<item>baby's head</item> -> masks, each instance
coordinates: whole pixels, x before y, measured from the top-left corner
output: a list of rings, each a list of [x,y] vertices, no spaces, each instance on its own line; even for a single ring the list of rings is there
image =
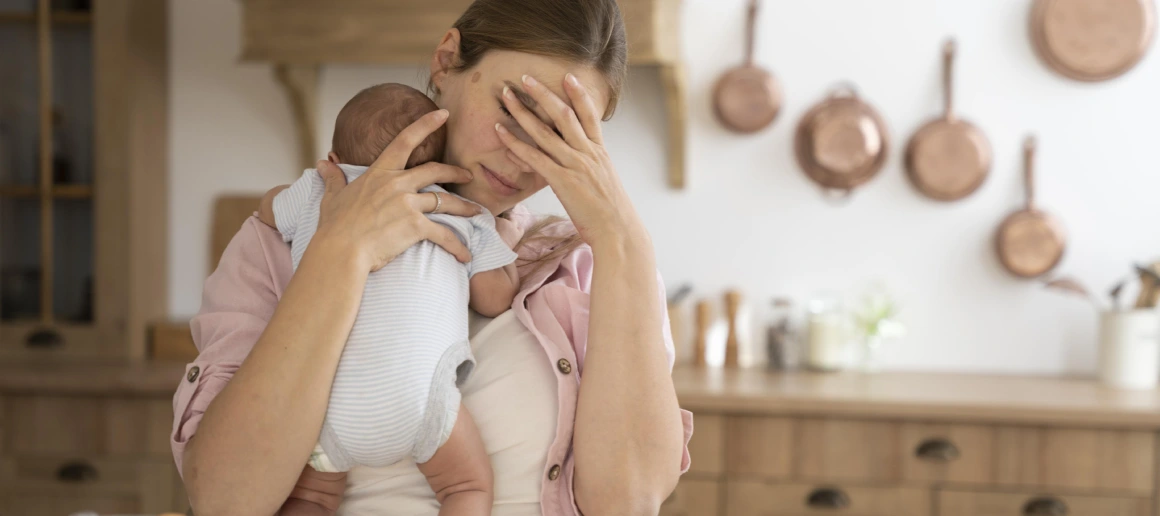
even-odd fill
[[[345,104],[337,117],[332,142],[332,151],[339,163],[362,166],[369,166],[401,131],[424,115],[438,109],[435,103],[419,90],[398,83],[386,83],[369,87],[361,91]],[[446,141],[446,129],[441,127],[429,136],[414,150],[406,164],[407,168],[431,161],[442,160]]]

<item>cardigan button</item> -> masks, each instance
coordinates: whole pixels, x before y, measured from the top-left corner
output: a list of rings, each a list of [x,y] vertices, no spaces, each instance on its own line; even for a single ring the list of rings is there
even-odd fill
[[[557,367],[560,372],[564,374],[568,374],[572,371],[572,367],[569,361],[566,359],[560,358],[557,363]]]
[[[188,372],[186,377],[189,383],[193,383],[198,377],[201,369],[197,366],[193,366]]]
[[[548,478],[550,481],[554,481],[560,476],[561,469],[559,465],[553,465],[550,469],[548,473]]]

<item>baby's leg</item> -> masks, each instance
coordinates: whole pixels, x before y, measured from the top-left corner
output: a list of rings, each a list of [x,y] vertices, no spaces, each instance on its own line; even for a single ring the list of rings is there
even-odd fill
[[[276,514],[276,516],[332,516],[337,513],[318,503],[296,498],[290,498],[285,502],[281,508]]]
[[[430,460],[418,466],[435,493],[441,505],[439,516],[478,515],[490,515],[493,501],[493,474],[490,462],[479,433],[470,414],[461,404],[457,418],[449,438],[435,453]]]
[[[347,473],[331,472],[320,472],[308,465],[303,468],[303,472],[287,500],[275,516],[332,516],[336,513],[345,490]]]

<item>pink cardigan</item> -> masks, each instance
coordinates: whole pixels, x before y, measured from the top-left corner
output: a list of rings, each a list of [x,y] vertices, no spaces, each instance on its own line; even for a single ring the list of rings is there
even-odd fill
[[[289,249],[277,232],[253,218],[248,219],[225,251],[217,269],[205,282],[201,309],[190,325],[200,353],[196,361],[186,366],[186,374],[173,397],[175,419],[170,443],[179,472],[186,443],[196,432],[205,410],[235,373],[264,330],[293,272]],[[580,515],[574,499],[572,441],[579,389],[587,342],[590,285],[593,269],[592,249],[583,245],[554,263],[544,265],[517,295],[512,307],[518,320],[527,327],[544,348],[557,379],[559,410],[556,436],[548,451],[540,501],[545,515]],[[671,368],[674,354],[667,312],[663,316],[663,343],[656,343],[658,352],[665,353]],[[690,462],[687,444],[693,429],[691,412],[681,410],[686,445],[681,460],[681,474],[688,470]],[[536,220],[522,206],[513,210],[512,219],[526,229]],[[527,245],[519,251],[521,259],[533,259],[550,250]],[[551,235],[573,231],[568,222],[546,228]],[[658,274],[659,291],[664,305],[665,290]],[[531,272],[529,267],[521,267],[521,277]]]

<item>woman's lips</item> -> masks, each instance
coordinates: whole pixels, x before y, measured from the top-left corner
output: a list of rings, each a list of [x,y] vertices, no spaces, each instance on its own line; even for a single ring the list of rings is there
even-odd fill
[[[480,165],[480,167],[492,188],[498,193],[502,195],[512,195],[518,192],[519,188],[505,180],[500,176],[485,166]]]

